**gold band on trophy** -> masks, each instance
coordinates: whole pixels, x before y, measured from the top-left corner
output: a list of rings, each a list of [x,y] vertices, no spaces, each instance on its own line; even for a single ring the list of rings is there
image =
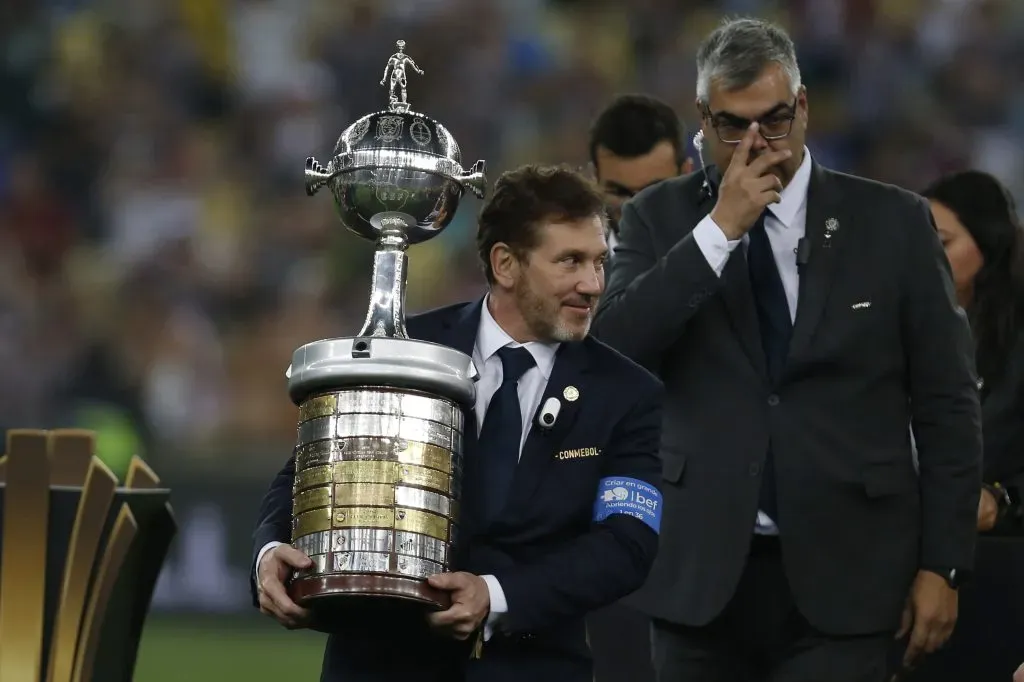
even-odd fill
[[[443,517],[425,511],[409,509],[396,509],[395,515],[394,529],[401,531],[420,533],[444,541],[448,541],[448,520]]]
[[[332,490],[330,486],[322,486],[301,491],[294,496],[293,501],[293,514],[299,514],[314,509],[332,506]]]
[[[446,518],[426,511],[411,509],[397,509],[390,507],[344,507],[342,508],[320,508],[297,514],[293,522],[293,541],[310,534],[336,529],[349,528],[371,528],[390,529],[427,535],[442,541],[449,540],[449,524]]]
[[[302,423],[314,418],[333,415],[336,411],[337,407],[337,394],[326,394],[308,400],[301,404],[299,408],[299,422]]]
[[[321,508],[294,515],[292,526],[293,530],[292,536],[293,542],[297,539],[312,533],[327,531],[332,528],[332,516],[333,510],[330,508]]]
[[[313,510],[297,515],[293,522],[293,540],[312,533],[327,531],[333,528],[345,528],[356,527],[390,529],[394,527],[394,508],[354,507],[347,508],[325,508]]]
[[[293,490],[297,492],[305,490],[313,487],[327,485],[333,482],[334,476],[333,465],[326,465],[312,468],[296,473],[293,486]]]
[[[401,465],[395,462],[375,461],[356,461],[354,462],[338,462],[332,466],[335,483],[398,483]]]
[[[293,500],[293,514],[301,514],[311,510],[333,506],[396,506],[424,510],[447,517],[458,517],[458,503],[445,495],[420,488],[387,484],[358,484],[346,483],[309,488],[296,493]]]
[[[341,461],[395,461],[400,463],[428,467],[451,475],[454,456],[451,451],[435,444],[398,439],[371,437],[355,437],[311,442],[296,449],[296,471],[300,472],[313,467]]]
[[[395,520],[395,510],[391,508],[367,507],[348,507],[344,508],[334,508],[333,513],[333,528],[342,528],[360,527],[365,528],[393,528]]]
[[[294,488],[296,492],[331,483],[372,483],[403,484],[428,488],[447,494],[451,494],[451,477],[443,472],[424,467],[387,461],[343,461],[328,465],[315,467],[298,472],[295,477]]]
[[[432,395],[409,391],[387,390],[379,387],[369,388],[352,388],[313,397],[301,402],[299,409],[299,420],[300,424],[319,418],[340,415],[385,416],[393,418],[409,418],[433,422],[452,429],[461,433],[464,425],[464,417],[460,408],[453,401]]]
[[[461,430],[439,422],[415,417],[368,413],[364,414],[340,413],[336,415],[316,418],[299,424],[297,431],[297,448],[314,442],[356,437],[415,441],[435,444],[445,449],[461,452],[463,436]]]
[[[340,506],[395,506],[395,486],[391,484],[384,484],[347,483],[335,485],[335,505]]]
[[[349,440],[347,451],[342,459],[355,460],[393,459],[399,463],[419,466],[423,466],[441,471],[447,474],[451,474],[453,456],[451,451],[434,444],[407,440],[396,440],[393,448],[390,452],[391,457],[381,457],[377,454],[379,450],[377,439],[369,438],[354,438]]]
[[[437,490],[446,494],[451,494],[451,478],[439,471],[418,466],[398,464],[396,468],[399,470],[399,483]]]

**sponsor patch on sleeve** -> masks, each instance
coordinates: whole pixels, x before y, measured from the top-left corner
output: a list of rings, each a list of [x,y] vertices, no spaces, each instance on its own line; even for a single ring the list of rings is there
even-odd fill
[[[615,514],[625,514],[635,517],[650,527],[654,532],[659,533],[662,510],[662,496],[656,487],[644,481],[628,477],[605,477],[599,482],[597,496],[594,507],[594,522],[600,522]]]

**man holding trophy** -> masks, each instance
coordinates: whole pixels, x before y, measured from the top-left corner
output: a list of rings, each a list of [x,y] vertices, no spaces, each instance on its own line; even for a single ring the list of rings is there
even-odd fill
[[[297,448],[263,499],[254,538],[253,599],[258,608],[288,627],[310,627],[330,633],[321,678],[324,682],[497,682],[508,680],[591,682],[593,675],[583,616],[636,590],[644,582],[657,551],[661,509],[659,449],[663,387],[654,376],[588,335],[594,309],[604,286],[603,266],[608,252],[602,194],[583,175],[561,167],[527,166],[502,175],[480,214],[477,246],[489,287],[484,298],[409,317],[404,316],[406,247],[437,235],[450,222],[464,189],[483,194],[483,161],[463,173],[458,145],[442,125],[393,100],[390,110],[364,116],[343,133],[326,168],[307,159],[307,192],[329,186],[345,227],[377,242],[370,308],[362,331],[353,338],[320,340],[295,350],[288,372],[289,395],[300,408]]]

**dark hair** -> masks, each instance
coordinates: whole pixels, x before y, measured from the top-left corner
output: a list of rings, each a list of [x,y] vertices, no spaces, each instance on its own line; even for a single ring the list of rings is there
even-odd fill
[[[676,113],[668,104],[656,98],[641,94],[626,94],[618,97],[601,112],[591,126],[589,148],[590,160],[597,168],[597,149],[602,146],[619,157],[634,158],[648,153],[661,141],[670,141],[675,151],[677,164],[681,165],[685,160],[684,127],[680,122]]]
[[[1003,370],[1024,319],[1024,232],[1016,214],[1014,201],[1008,190],[991,174],[970,170],[947,175],[926,188],[921,194],[944,206],[954,213],[974,240],[983,257],[983,265],[975,278],[968,313],[975,338],[978,370],[981,375],[991,377]]]
[[[594,183],[583,174],[567,166],[534,165],[530,164],[503,173],[496,182],[493,191],[480,212],[477,239],[478,252],[489,284],[495,282],[490,260],[490,252],[495,244],[505,243],[520,259],[538,244],[538,228],[543,221],[574,221],[596,216],[604,216],[604,199]]]

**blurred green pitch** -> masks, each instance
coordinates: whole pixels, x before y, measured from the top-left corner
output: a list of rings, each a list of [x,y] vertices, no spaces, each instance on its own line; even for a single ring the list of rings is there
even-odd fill
[[[255,611],[249,616],[175,617],[151,615],[147,620],[139,650],[134,682],[221,682],[228,680],[242,682],[308,682],[318,682],[326,635],[307,631],[288,631]]]

